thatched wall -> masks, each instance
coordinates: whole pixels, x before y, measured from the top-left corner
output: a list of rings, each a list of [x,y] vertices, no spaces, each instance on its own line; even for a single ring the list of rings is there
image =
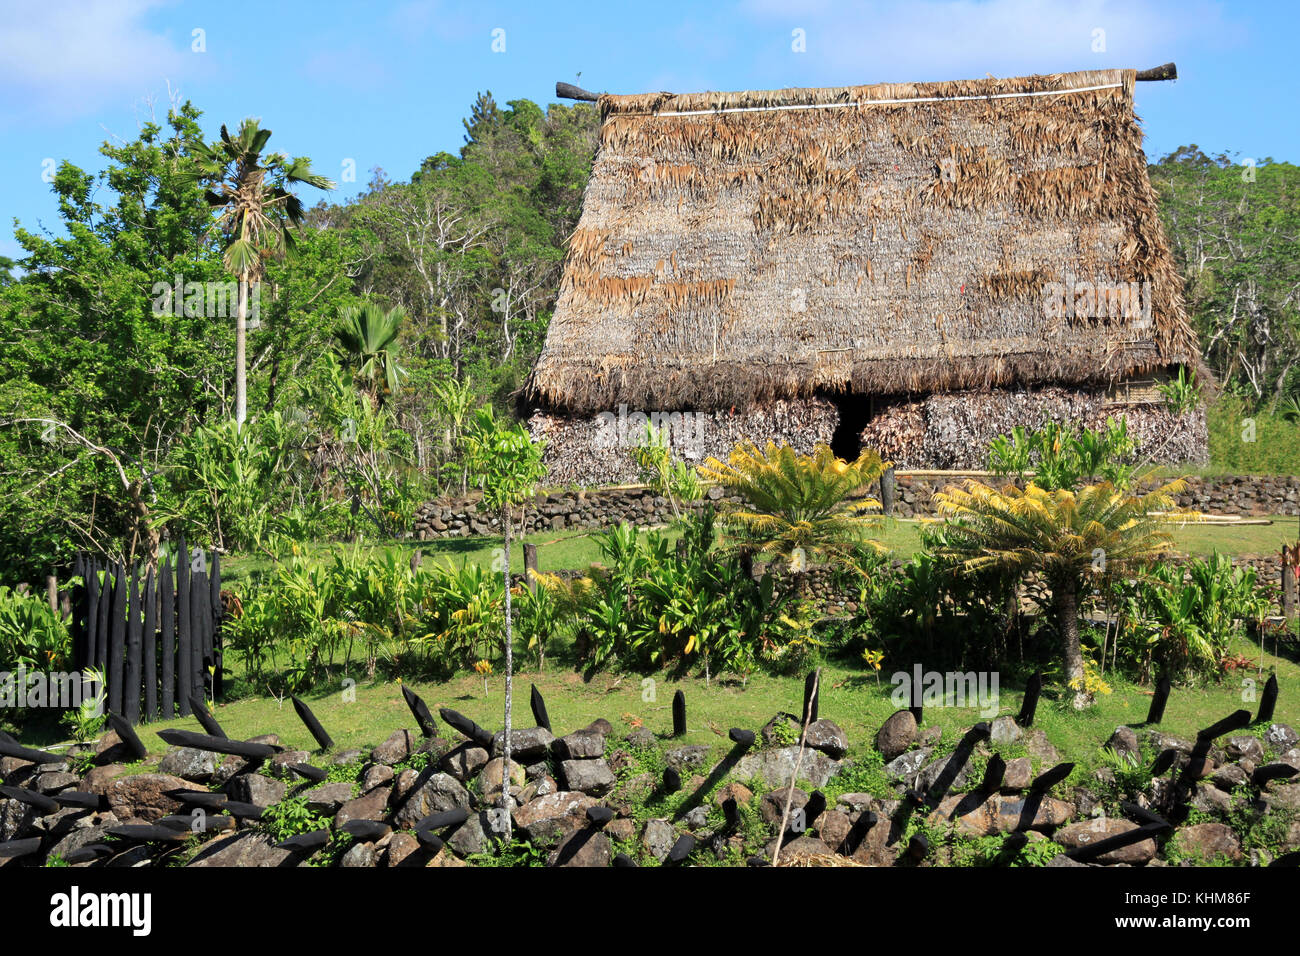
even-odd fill
[[[589,415],[625,402],[639,408],[745,409],[777,399],[848,390],[858,394],[909,394],[1004,385],[1106,385],[1130,373],[1196,361],[1195,338],[1187,322],[1178,278],[1158,218],[1132,101],[1134,72],[1111,70],[1019,78],[721,94],[603,96],[601,141],[543,352],[525,388],[526,401],[554,410]]]
[[[883,407],[878,404],[875,416],[861,434],[862,445],[876,449],[899,468],[979,469],[986,466],[988,442],[1018,426],[1037,429],[1050,420],[1095,428],[1103,426],[1107,417],[1125,417],[1130,435],[1137,440],[1139,458],[1159,464],[1204,463],[1208,458],[1208,435],[1204,408],[1178,416],[1161,404],[1119,405],[1107,402],[1103,393],[1059,388],[946,393]]]
[[[806,401],[777,401],[743,412],[651,413],[655,426],[667,430],[674,455],[689,462],[698,464],[711,455],[722,459],[743,439],[762,445],[769,441],[788,443],[801,452],[809,452],[818,442],[830,443],[839,418],[835,405],[820,398]],[[544,459],[549,484],[587,486],[638,481],[641,477],[631,452],[641,442],[648,415],[624,405],[595,416],[567,416],[538,411],[528,421],[533,440],[545,440]]]

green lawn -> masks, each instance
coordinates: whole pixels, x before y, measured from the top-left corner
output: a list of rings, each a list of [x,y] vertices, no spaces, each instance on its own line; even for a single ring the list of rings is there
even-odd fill
[[[1229,525],[1184,524],[1173,527],[1175,547],[1186,554],[1204,555],[1216,550],[1230,554],[1278,552],[1283,542],[1295,542],[1300,536],[1295,516],[1280,516],[1271,519],[1271,524]],[[367,553],[386,551],[408,555],[417,548],[423,552],[425,561],[473,562],[489,567],[500,547],[499,539],[483,537],[466,537],[423,541],[383,541],[354,544],[313,543],[305,546],[305,554],[327,560],[336,551],[354,548]],[[542,571],[585,568],[600,558],[594,531],[565,530],[530,534],[512,547],[511,564],[522,569],[524,541],[538,546],[539,566]],[[908,557],[919,548],[921,522],[916,520],[883,519],[872,537],[890,551],[902,557]],[[225,581],[245,582],[253,572],[268,570],[272,562],[267,556],[235,556],[223,559],[222,570]],[[678,532],[662,529],[673,540]]]
[[[527,686],[534,682],[543,694],[557,735],[581,728],[600,716],[610,721],[621,738],[638,720],[663,738],[671,731],[671,697],[680,688],[686,695],[688,733],[681,743],[711,745],[719,758],[731,746],[725,735],[732,726],[756,730],[777,712],[799,713],[803,694],[803,677],[752,676],[744,686],[737,680],[671,679],[667,674],[597,674],[589,680],[571,669],[549,665],[543,674],[530,667],[518,673],[511,720],[515,727],[533,726]],[[371,748],[399,727],[416,728],[396,681],[366,682],[355,668],[355,700],[345,698],[341,673],[337,688],[319,687],[303,696],[335,741],[336,749]],[[1120,682],[1090,710],[1079,714],[1056,704],[1046,689],[1035,721],[1062,753],[1085,769],[1099,765],[1101,746],[1117,726],[1142,722],[1150,705],[1150,689]],[[840,723],[849,738],[852,756],[871,749],[879,725],[895,710],[889,673],[882,673],[879,685],[874,676],[847,665],[825,665],[819,714]],[[240,739],[275,732],[286,746],[314,751],[316,746],[288,700],[255,696],[217,704],[213,713],[229,736]],[[408,683],[426,702],[435,716],[443,705],[460,711],[487,728],[500,728],[503,718],[503,677],[490,676],[486,695],[481,677],[469,673],[440,684]],[[1190,739],[1199,729],[1240,708],[1255,710],[1255,704],[1242,701],[1240,679],[1204,688],[1174,689],[1161,730]],[[1265,665],[1276,664],[1282,689],[1275,720],[1300,724],[1300,665],[1266,654]],[[987,718],[975,708],[928,707],[924,722],[944,728],[944,739],[951,742],[975,721]],[[155,732],[168,726],[199,730],[193,717],[140,726],[140,736],[152,753],[161,754],[167,749]],[[1022,687],[1001,684],[998,713],[1015,715],[1021,705]],[[52,743],[57,734],[24,736],[25,744],[41,746]],[[1257,658],[1260,649],[1249,645],[1241,650]],[[439,720],[445,736],[459,738]]]

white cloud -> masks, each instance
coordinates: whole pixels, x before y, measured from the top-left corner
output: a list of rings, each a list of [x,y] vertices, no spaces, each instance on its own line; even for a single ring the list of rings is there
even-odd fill
[[[164,86],[166,80],[178,81],[202,57],[190,51],[190,35],[174,40],[142,23],[147,12],[160,4],[154,0],[95,0],[75,4],[62,0],[19,0],[6,5],[0,33],[0,87],[5,89],[5,106],[0,115],[11,120],[21,117],[60,120],[88,113],[113,100],[133,102]]]

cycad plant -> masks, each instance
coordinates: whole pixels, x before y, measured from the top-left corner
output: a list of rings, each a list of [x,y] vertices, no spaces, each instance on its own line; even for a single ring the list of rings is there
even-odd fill
[[[208,185],[206,202],[219,213],[215,225],[226,238],[222,259],[227,270],[238,279],[239,289],[236,328],[236,423],[242,427],[247,415],[246,358],[246,334],[250,285],[261,280],[267,260],[293,250],[292,228],[300,225],[305,207],[291,190],[294,185],[304,184],[323,189],[335,189],[334,182],[313,172],[308,157],[289,158],[279,153],[262,154],[272,133],[253,119],[245,119],[233,138],[223,124],[218,142],[196,149],[197,169],[193,178]]]
[[[352,362],[357,375],[363,382],[365,391],[375,405],[381,404],[385,396],[395,394],[409,374],[397,361],[397,341],[406,316],[401,306],[386,310],[370,301],[357,306],[348,306],[341,311],[339,325],[333,334],[339,351]]]
[[[723,518],[736,545],[783,560],[801,578],[808,561],[840,553],[863,540],[864,533],[875,525],[876,519],[867,513],[880,505],[871,497],[850,501],[848,496],[878,479],[887,466],[874,451],[866,450],[853,463],[837,458],[827,445],[817,445],[811,454],[800,454],[789,446],[768,442],[764,450],[746,441],[733,449],[726,463],[710,457],[698,470],[704,479],[719,483],[726,492],[742,497],[742,502],[725,510]]]
[[[1141,495],[1126,493],[1108,482],[1085,486],[1077,492],[1069,489],[1048,490],[1031,483],[1023,491],[1011,484],[1001,490],[971,480],[964,489],[952,487],[934,495],[940,513],[949,518],[934,550],[938,556],[954,561],[967,572],[998,569],[1020,575],[1033,571],[1042,575],[1052,595],[1053,614],[1061,638],[1066,680],[1075,691],[1074,705],[1080,709],[1088,704],[1079,625],[1079,602],[1086,578],[1092,574],[1135,572],[1172,549],[1172,537],[1166,530],[1169,518],[1158,513],[1174,508],[1174,497],[1187,486],[1178,479]]]

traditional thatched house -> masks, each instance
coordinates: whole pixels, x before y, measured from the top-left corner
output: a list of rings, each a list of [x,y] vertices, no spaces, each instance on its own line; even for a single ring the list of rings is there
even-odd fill
[[[1153,386],[1177,367],[1200,365],[1150,183],[1133,106],[1134,70],[1107,70],[1021,78],[733,93],[602,95],[600,144],[545,346],[523,392],[535,435],[547,438],[549,476],[559,484],[635,478],[635,467],[619,447],[635,444],[647,415],[673,417],[673,442],[686,456],[725,454],[738,438],[787,440],[804,449],[822,440],[850,455],[865,441],[903,468],[983,467],[986,441],[1015,424],[1037,425],[1045,418],[1092,422],[1122,412],[1156,461],[1200,460],[1205,453],[1204,411],[1173,415]]]

